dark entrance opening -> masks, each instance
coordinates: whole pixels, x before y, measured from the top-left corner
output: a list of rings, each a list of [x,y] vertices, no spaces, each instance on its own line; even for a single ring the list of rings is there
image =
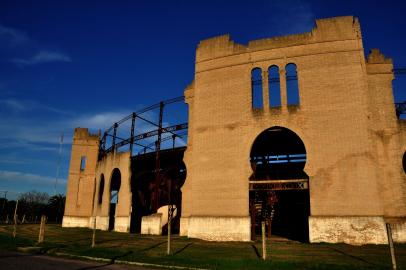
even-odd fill
[[[112,173],[110,184],[110,198],[109,219],[109,230],[113,230],[115,222],[116,206],[118,202],[118,196],[121,184],[121,174],[119,169],[115,168]]]
[[[154,210],[152,199],[152,194],[154,191],[154,185],[158,185],[158,208],[171,204],[175,205],[177,214],[173,219],[171,225],[171,231],[178,234],[181,212],[181,190],[186,178],[186,168],[183,162],[183,157],[186,147],[177,147],[179,148],[168,149],[160,151],[160,178],[158,184],[156,182],[156,154],[155,152],[138,155],[132,157],[131,164],[132,177],[131,178],[132,206],[130,232],[140,233],[142,217],[153,214]],[[163,227],[163,234],[167,228]]]
[[[261,222],[265,222],[268,236],[273,235],[304,242],[308,242],[308,217],[310,214],[310,201],[308,187],[308,177],[304,170],[306,159],[306,152],[304,144],[297,134],[288,129],[280,127],[273,127],[262,132],[255,140],[251,149],[250,160],[253,172],[250,178],[250,209],[252,232],[253,236],[260,233],[261,227]]]

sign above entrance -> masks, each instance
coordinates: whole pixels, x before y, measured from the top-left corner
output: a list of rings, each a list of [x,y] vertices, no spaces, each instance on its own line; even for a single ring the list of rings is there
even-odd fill
[[[249,181],[249,189],[252,190],[303,190],[308,189],[308,179],[289,179],[285,180],[277,180]]]

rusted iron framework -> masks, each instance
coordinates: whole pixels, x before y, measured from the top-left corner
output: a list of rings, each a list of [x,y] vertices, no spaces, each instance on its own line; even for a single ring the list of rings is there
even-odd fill
[[[401,115],[406,115],[406,101],[398,103],[395,103],[396,114],[399,119]],[[400,68],[395,68],[393,69],[393,73],[396,75],[402,75],[402,76],[406,75],[406,68],[398,67]]]
[[[166,100],[142,109],[136,112],[133,112],[115,123],[103,133],[100,144],[100,159],[107,154],[107,153],[117,151],[124,146],[129,145],[129,150],[132,156],[134,145],[141,147],[144,151],[139,151],[138,154],[145,153],[149,150],[158,153],[161,148],[161,143],[171,139],[174,141],[178,138],[182,138],[186,136],[186,132],[184,132],[188,127],[188,122],[183,123],[169,124],[164,125],[163,120],[165,106],[170,104],[179,103],[184,103],[184,96],[183,96],[167,100]],[[136,125],[136,120],[142,121],[153,127],[153,129],[147,130],[139,130],[143,132],[137,132]],[[149,119],[145,114],[159,108],[159,118],[157,122]],[[127,128],[128,123],[130,123],[129,127],[130,137],[123,138],[117,135],[119,128]],[[144,140],[152,137],[157,137],[156,141],[146,144]],[[157,164],[159,164],[159,153],[157,159]],[[111,143],[108,142],[108,138],[111,138]]]

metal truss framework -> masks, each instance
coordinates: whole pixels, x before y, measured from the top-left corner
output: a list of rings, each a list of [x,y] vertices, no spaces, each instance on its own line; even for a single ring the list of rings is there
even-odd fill
[[[188,123],[179,123],[165,126],[163,123],[164,109],[166,105],[184,102],[184,96],[179,97],[163,101],[145,108],[136,112],[131,113],[122,119],[116,122],[104,132],[100,142],[100,159],[108,153],[116,151],[121,147],[128,145],[132,156],[134,144],[144,149],[144,153],[148,150],[155,152],[159,152],[162,142],[172,139],[174,147],[176,138],[181,138],[186,135],[183,131],[188,129]],[[143,121],[156,128],[145,132],[137,133],[135,126],[136,119]],[[130,137],[126,138],[122,138],[117,135],[118,129],[131,121],[130,130]],[[159,108],[159,118],[158,122],[150,121],[144,114]],[[148,138],[155,137],[156,135],[157,139],[153,144],[143,144],[141,141]],[[108,144],[108,138],[111,138],[111,143]]]

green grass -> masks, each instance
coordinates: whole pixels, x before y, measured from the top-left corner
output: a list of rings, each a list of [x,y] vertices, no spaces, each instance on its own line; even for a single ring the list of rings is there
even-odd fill
[[[101,231],[97,231],[96,248],[90,248],[92,231],[84,228],[62,228],[58,225],[46,225],[45,242],[40,245],[41,251],[49,254],[62,253],[68,253],[74,255],[98,257],[114,260],[120,260],[169,265],[174,265],[213,269],[390,269],[391,263],[388,245],[374,245],[354,246],[343,244],[306,244],[294,242],[272,242],[268,247],[268,258],[265,262],[258,257],[261,253],[261,242],[210,242],[176,236],[172,237],[172,255],[166,256],[166,236],[146,236],[142,235]],[[17,232],[17,238],[12,238],[12,226],[0,226],[0,249],[15,250],[19,247],[36,245],[38,235],[39,225],[19,225]],[[406,269],[406,244],[399,244],[395,246],[399,269]]]

